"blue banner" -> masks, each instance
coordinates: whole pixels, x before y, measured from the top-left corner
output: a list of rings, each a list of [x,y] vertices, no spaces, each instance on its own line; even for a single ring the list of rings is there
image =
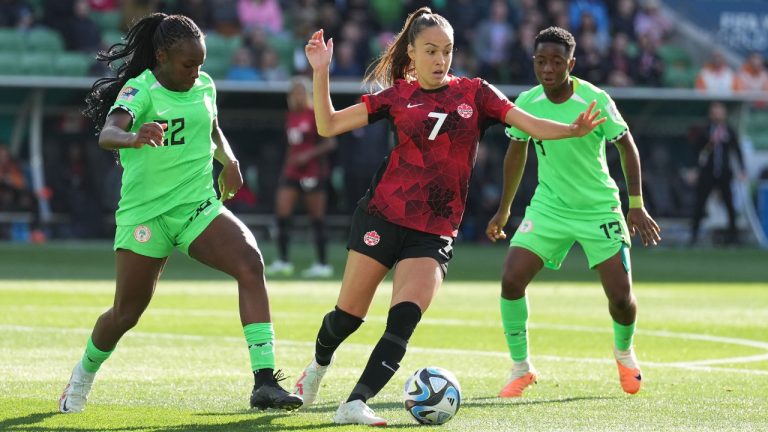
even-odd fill
[[[714,36],[717,42],[744,55],[754,51],[762,52],[764,56],[768,56],[768,1],[764,0],[664,0],[664,4],[699,27],[705,30]]]

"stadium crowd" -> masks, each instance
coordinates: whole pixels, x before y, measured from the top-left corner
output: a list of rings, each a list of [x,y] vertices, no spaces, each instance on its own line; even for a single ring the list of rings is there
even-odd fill
[[[727,64],[721,51],[713,50],[705,64],[696,66],[693,56],[674,43],[675,27],[657,0],[249,0],[0,0],[0,39],[12,33],[30,33],[40,30],[55,32],[65,52],[77,52],[88,57],[120,41],[124,30],[134,21],[152,12],[179,13],[191,17],[207,35],[208,55],[204,69],[216,79],[251,81],[282,81],[312,73],[304,54],[304,42],[314,29],[323,28],[327,37],[333,37],[336,49],[330,75],[337,80],[360,81],[366,69],[399,30],[408,12],[425,5],[446,17],[454,27],[456,45],[452,68],[455,75],[480,76],[495,84],[535,85],[532,58],[534,36],[541,29],[554,24],[574,32],[577,42],[575,75],[599,85],[618,87],[679,87],[696,88],[718,94],[741,90],[768,91],[768,74],[761,54],[752,54],[738,71]],[[71,215],[76,223],[59,235],[74,237],[92,237],[106,234],[100,223],[99,208],[106,214],[113,210],[119,194],[119,175],[113,167],[100,170],[106,180],[96,181],[88,165],[109,165],[109,155],[95,156],[64,134],[59,159],[64,166],[48,177],[53,186],[52,210]],[[671,156],[663,144],[648,148],[646,186],[654,213],[660,216],[687,217],[692,214],[695,182],[668,169]],[[375,168],[364,169],[387,151],[387,143],[366,148],[371,153],[344,151],[359,142],[384,135],[359,132],[342,136],[333,163],[342,168],[337,184],[349,184],[349,190],[331,191],[329,212],[348,212]],[[497,164],[504,150],[482,144],[479,153],[462,234],[477,239],[499,199],[501,177]],[[22,210],[33,207],[35,193],[3,193],[2,210]],[[529,166],[521,188],[521,203],[535,187],[535,166]],[[247,189],[233,204],[243,211],[259,211]],[[94,76],[105,75],[104,65],[93,63],[85,73]],[[62,128],[83,122],[73,116],[62,121]],[[0,238],[12,237],[10,228],[0,229]],[[620,170],[616,157],[612,169]],[[691,142],[691,161],[696,156]],[[30,191],[29,180],[23,186]]]
[[[535,84],[531,63],[533,37],[540,29],[553,25],[569,29],[578,39],[576,75],[599,85],[636,86],[692,87],[715,91],[750,90],[768,91],[768,76],[762,56],[754,53],[738,71],[724,63],[722,53],[713,50],[710,61],[696,66],[691,55],[670,42],[675,30],[671,19],[665,15],[658,0],[403,0],[187,0],[0,0],[0,28],[15,29],[19,32],[42,28],[56,30],[66,50],[92,54],[117,42],[129,24],[151,12],[181,13],[190,17],[207,33],[209,50],[206,68],[217,79],[261,81],[284,80],[293,75],[309,73],[302,43],[314,29],[321,28],[336,41],[336,57],[331,70],[333,78],[359,80],[371,62],[391,40],[408,12],[426,5],[450,20],[454,25],[456,49],[453,68],[456,75],[481,76],[497,84]],[[90,73],[99,76],[104,71],[94,65]]]

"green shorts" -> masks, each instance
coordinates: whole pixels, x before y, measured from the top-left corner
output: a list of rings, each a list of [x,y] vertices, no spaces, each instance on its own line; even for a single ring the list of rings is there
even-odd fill
[[[188,203],[177,206],[163,214],[141,223],[133,225],[118,225],[115,234],[114,250],[121,249],[126,249],[141,255],[157,258],[164,258],[170,255],[175,248],[188,255],[189,246],[207,227],[218,215],[229,211],[217,198],[213,197],[199,203]]]
[[[575,241],[581,245],[587,257],[589,267],[593,268],[614,255],[621,250],[623,246],[630,247],[629,232],[622,214],[607,211],[604,217],[593,220],[581,220],[573,219],[538,210],[529,206],[521,223],[510,242],[510,246],[522,247],[538,255],[543,261],[545,266],[552,269],[559,269]]]

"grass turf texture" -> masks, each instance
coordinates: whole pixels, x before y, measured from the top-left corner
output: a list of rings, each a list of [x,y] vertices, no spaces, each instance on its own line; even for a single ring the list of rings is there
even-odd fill
[[[540,382],[517,401],[496,399],[510,365],[498,317],[498,279],[505,248],[459,244],[447,281],[414,335],[400,371],[370,405],[396,429],[420,430],[402,406],[401,389],[408,375],[421,366],[438,365],[454,372],[462,385],[463,404],[456,418],[440,428],[446,430],[767,430],[768,426],[768,288],[767,253],[753,250],[702,251],[634,249],[635,289],[641,305],[636,347],[646,375],[643,390],[635,397],[622,394],[611,352],[612,335],[606,301],[594,273],[585,269],[585,258],[575,250],[561,272],[544,271],[530,288],[532,359],[540,372]],[[98,375],[84,414],[58,415],[56,401],[98,315],[112,303],[114,260],[109,244],[25,246],[0,244],[0,431],[149,431],[360,430],[356,426],[335,427],[330,420],[339,401],[351,390],[372,347],[383,330],[391,284],[383,283],[365,324],[339,350],[336,363],[325,378],[318,404],[305,412],[247,411],[252,380],[238,316],[235,282],[182,256],[172,256],[152,303],[137,327],[128,333]],[[339,283],[276,279],[268,283],[278,342],[277,363],[290,377],[284,384],[290,386],[310,358],[320,317],[333,307]],[[311,262],[311,248],[295,248],[298,269]],[[340,276],[344,252],[338,244],[331,249],[333,262]],[[270,261],[274,251],[265,244],[264,254]]]

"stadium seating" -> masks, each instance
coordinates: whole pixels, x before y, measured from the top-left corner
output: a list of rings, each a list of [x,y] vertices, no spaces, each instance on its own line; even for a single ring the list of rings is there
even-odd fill
[[[30,51],[44,53],[56,53],[64,50],[64,42],[61,36],[56,32],[52,30],[44,28],[34,28],[26,35],[25,44],[26,51]]]

